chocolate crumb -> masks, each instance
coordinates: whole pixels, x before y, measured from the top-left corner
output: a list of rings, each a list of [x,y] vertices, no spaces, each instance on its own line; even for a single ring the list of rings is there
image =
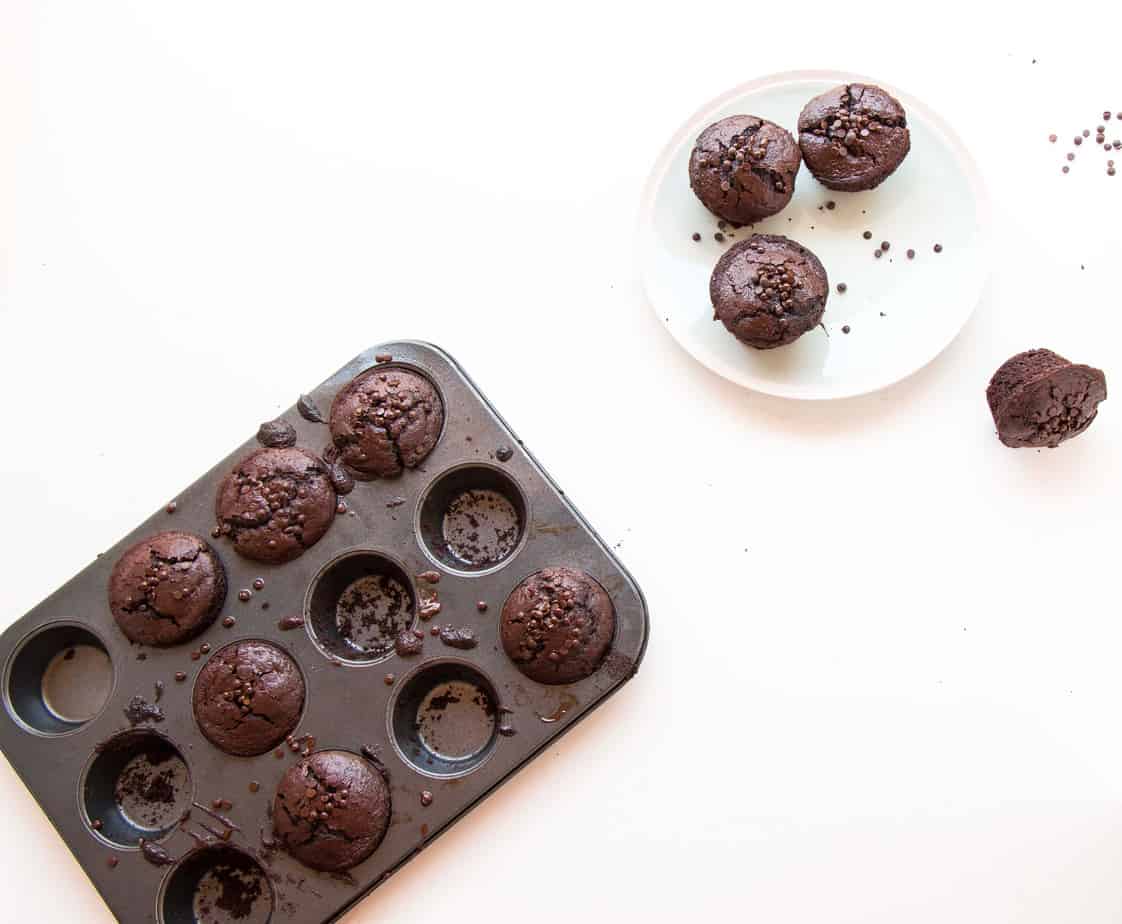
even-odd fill
[[[295,445],[297,436],[294,427],[286,421],[279,419],[264,423],[260,426],[257,435],[257,440],[264,446],[271,448],[287,448]]]
[[[311,422],[320,423],[324,423],[325,419],[317,406],[311,397],[305,394],[300,394],[297,404],[297,410],[303,418]]]

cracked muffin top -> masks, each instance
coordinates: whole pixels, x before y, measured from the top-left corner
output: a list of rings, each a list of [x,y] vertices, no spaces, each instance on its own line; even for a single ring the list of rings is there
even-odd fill
[[[859,191],[875,188],[897,169],[911,148],[905,110],[896,99],[879,87],[863,84],[849,84],[836,87],[810,100],[802,110],[798,124],[800,148],[808,169],[826,187],[841,191]]]
[[[340,461],[351,471],[365,477],[392,477],[401,474],[404,469],[418,466],[434,448],[443,428],[444,412],[441,400],[432,384],[422,375],[396,367],[376,367],[357,376],[340,391],[333,403],[330,414],[330,430]]]
[[[224,603],[227,585],[224,568],[219,558],[205,540],[186,532],[166,531],[144,539],[125,551],[115,565],[109,580],[108,595],[111,612],[124,634],[133,642],[162,646],[178,644],[196,636],[211,624]]]
[[[572,683],[589,676],[598,669],[612,642],[615,628],[614,607],[607,593],[599,583],[582,571],[565,567],[554,567],[542,570],[524,579],[512,592],[503,606],[500,631],[504,650],[523,674],[535,681],[548,684]]]
[[[239,756],[254,756],[265,753],[285,740],[295,728],[301,716],[305,695],[304,680],[294,660],[277,646],[263,641],[249,640],[229,645],[214,654],[200,672],[193,691],[192,702],[196,720],[205,737],[224,752]]]
[[[1005,362],[994,375],[987,388],[987,399],[1001,443],[1012,448],[1037,447],[1053,448],[1086,430],[1096,417],[1099,403],[1107,397],[1105,374],[1097,368],[1075,364],[1050,350],[1036,349],[1018,354]]]
[[[316,870],[337,872],[349,869],[369,857],[379,845],[387,829],[392,811],[388,783],[372,764],[355,754],[345,751],[321,751],[301,760],[289,769],[278,784],[273,809],[274,832],[286,850],[300,862]]]
[[[706,208],[720,217],[739,224],[748,224],[775,214],[782,210],[792,197],[801,160],[799,148],[791,134],[775,123],[746,115],[734,115],[708,126],[697,139],[689,160],[689,175],[691,188]]]
[[[710,282],[710,295],[716,317],[739,340],[758,349],[768,349],[789,344],[820,323],[828,297],[829,285],[824,267],[813,253],[798,243],[782,236],[755,234],[729,248],[714,267]]]
[[[217,494],[216,511],[219,532],[232,540],[237,553],[256,561],[278,563],[289,561],[299,556],[325,534],[335,515],[336,495],[325,463],[308,451],[296,448],[264,448],[249,454],[223,481]]]

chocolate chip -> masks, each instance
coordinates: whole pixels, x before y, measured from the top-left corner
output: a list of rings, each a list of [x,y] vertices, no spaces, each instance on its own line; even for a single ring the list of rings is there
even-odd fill
[[[1066,156],[1068,161],[1074,161],[1075,157],[1075,154],[1069,152]]]
[[[425,790],[420,793],[420,799],[421,805],[426,807],[432,804],[433,800],[433,795],[429,790]]]
[[[943,249],[942,245],[938,243],[936,243],[933,248],[935,253],[941,253]]]
[[[1073,140],[1075,145],[1081,145],[1083,141],[1082,137],[1078,136],[1076,136]]]
[[[513,451],[509,446],[501,445],[495,450],[495,456],[499,461],[504,462],[508,461],[513,456]],[[391,506],[391,504],[387,504],[387,506]]]
[[[829,210],[833,210],[837,207],[835,201],[831,200],[826,202],[826,208]]]
[[[884,240],[881,244],[881,248],[882,252],[887,252],[890,248],[890,242]]]
[[[837,291],[840,293],[845,293],[847,290],[847,284],[843,282],[837,284]]]
[[[387,363],[393,360],[391,354],[380,353],[375,355],[375,361],[378,363]]]
[[[908,259],[914,259],[915,255],[915,249],[909,249],[905,252]]]
[[[236,623],[235,617],[227,615],[223,618],[222,623],[224,627],[228,628],[232,628]]]
[[[168,514],[174,514],[177,509],[177,501],[172,501],[167,504],[165,509]]]
[[[725,241],[725,236],[721,232],[717,232],[714,234],[714,238],[717,242],[721,243]]]
[[[693,241],[698,242],[701,240],[701,234],[695,231],[691,236]]]
[[[187,678],[186,672],[180,671],[175,673],[174,677],[177,682],[184,682]]]
[[[877,248],[874,252],[874,257],[879,259],[882,255],[882,250],[878,249]]]
[[[262,578],[258,577],[252,583],[252,585],[255,590],[261,590],[265,587],[265,582]]]
[[[247,589],[243,589],[238,592],[238,599],[243,602],[247,602],[251,599],[252,595],[251,591]]]
[[[1049,137],[1049,141],[1054,144],[1057,140],[1057,136],[1056,134],[1052,134]]]
[[[871,231],[865,231],[862,236],[865,240],[869,240],[873,237]]]

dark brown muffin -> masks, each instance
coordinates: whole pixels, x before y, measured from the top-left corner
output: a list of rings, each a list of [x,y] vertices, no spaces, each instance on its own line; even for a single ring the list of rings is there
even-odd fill
[[[878,86],[855,83],[836,87],[812,99],[801,112],[798,124],[800,149],[808,168],[821,183],[829,188],[842,191],[857,191],[875,188],[897,169],[911,148],[905,111],[898,101]]]
[[[1097,416],[1097,405],[1107,397],[1106,379],[1103,371],[1084,365],[1077,365],[1047,349],[1037,349],[1018,354],[1005,362],[993,376],[987,389],[987,399],[1001,442],[1010,447],[1056,447],[1062,442],[1083,432]]]
[[[278,783],[273,814],[275,831],[284,848],[303,864],[317,870],[336,872],[355,866],[371,855],[381,842],[390,821],[391,803],[389,788],[381,773],[367,761],[352,752],[332,750],[317,752],[293,765]]]
[[[827,275],[819,259],[803,246],[782,236],[757,234],[732,246],[717,262],[710,279],[710,295],[716,318],[739,340],[757,349],[768,349],[789,344],[820,323],[830,290]]]
[[[778,213],[788,204],[793,194],[801,159],[799,148],[791,134],[774,123],[747,115],[734,115],[708,126],[698,138],[689,161],[690,186],[706,208],[720,217],[739,224],[748,224]]]
[[[546,568],[527,577],[513,590],[503,606],[500,629],[503,646],[508,656],[527,677],[540,683],[555,684],[571,683],[589,676],[599,667],[612,642],[615,625],[614,608],[610,598],[600,584],[582,571],[564,567]]]
[[[216,513],[221,533],[231,538],[238,553],[256,561],[278,563],[295,559],[325,534],[335,515],[336,495],[325,464],[310,452],[296,448],[264,448],[251,453],[221,483],[216,502]]]
[[[216,652],[200,672],[193,693],[193,707],[196,720],[205,737],[224,752],[240,756],[255,756],[266,752],[280,743],[294,730],[301,716],[305,695],[304,679],[294,660],[277,646],[264,641],[248,640],[233,643]]]
[[[360,476],[373,477],[392,477],[420,464],[433,449],[441,433],[444,417],[443,405],[434,387],[424,376],[401,368],[379,366],[360,374],[341,390],[333,403],[330,414],[330,431],[341,462]]]
[[[226,588],[225,571],[219,558],[205,540],[186,532],[166,531],[147,538],[130,547],[118,560],[109,578],[108,595],[111,612],[125,635],[134,642],[163,646],[181,643],[199,634],[211,624],[224,603]]]

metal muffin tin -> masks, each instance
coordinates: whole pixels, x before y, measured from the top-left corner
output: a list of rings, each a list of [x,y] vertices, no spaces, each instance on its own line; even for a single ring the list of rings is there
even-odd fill
[[[427,375],[443,399],[446,425],[436,446],[420,467],[393,479],[358,481],[325,536],[295,561],[267,566],[241,558],[226,539],[213,539],[215,494],[220,480],[259,443],[249,439],[177,497],[174,511],[160,510],[0,636],[5,709],[0,710],[0,747],[116,916],[123,921],[194,921],[190,884],[212,854],[187,832],[204,822],[228,840],[209,839],[244,853],[260,865],[269,886],[246,921],[271,920],[308,924],[337,918],[634,675],[645,650],[649,620],[642,593],[628,573],[454,360],[436,346],[403,340],[366,350],[309,394],[325,418],[336,394],[354,376],[382,361]],[[253,758],[230,757],[209,743],[198,729],[190,703],[194,680],[208,657],[190,658],[206,642],[210,655],[239,639],[267,639],[294,656],[304,675],[308,694],[296,737],[314,736],[314,748],[376,753],[388,774],[393,806],[389,831],[373,855],[344,875],[318,874],[270,845],[270,809],[277,781],[299,756],[288,747]],[[469,651],[450,647],[426,632],[423,654],[352,664],[324,653],[308,627],[282,631],[279,619],[306,613],[316,581],[338,561],[353,552],[377,553],[400,566],[416,599],[435,590],[441,612],[420,627],[436,623],[474,629],[479,645]],[[206,537],[225,565],[229,588],[222,611],[211,627],[191,642],[165,649],[134,645],[117,628],[107,604],[107,581],[118,556],[135,541],[170,528]],[[612,647],[597,673],[571,685],[541,685],[523,676],[504,653],[498,633],[502,604],[522,578],[554,564],[583,569],[603,585],[615,604],[616,626]],[[153,837],[155,853],[113,843],[113,831],[93,830],[86,777],[108,740],[128,730],[162,736],[178,750],[189,768],[193,818]],[[515,505],[524,504],[523,535],[509,558],[481,569],[453,568],[436,552],[422,512],[430,490],[457,469],[457,484],[508,485]],[[429,683],[463,674],[477,677],[499,702],[501,723],[477,755],[464,763],[432,761],[410,741],[410,709]],[[95,661],[64,690],[48,678],[49,695],[79,703],[110,681],[97,646],[111,661],[111,691],[101,712],[84,723],[62,723],[45,703],[43,669],[77,644]],[[295,405],[280,416],[297,430],[297,445],[321,455],[331,441],[328,425],[305,418]],[[135,695],[151,702],[161,682],[163,721],[131,724],[124,711]],[[215,800],[229,800],[228,827],[206,812]],[[261,578],[265,586],[243,602],[237,593]],[[441,574],[436,585],[417,577],[430,570]]]

